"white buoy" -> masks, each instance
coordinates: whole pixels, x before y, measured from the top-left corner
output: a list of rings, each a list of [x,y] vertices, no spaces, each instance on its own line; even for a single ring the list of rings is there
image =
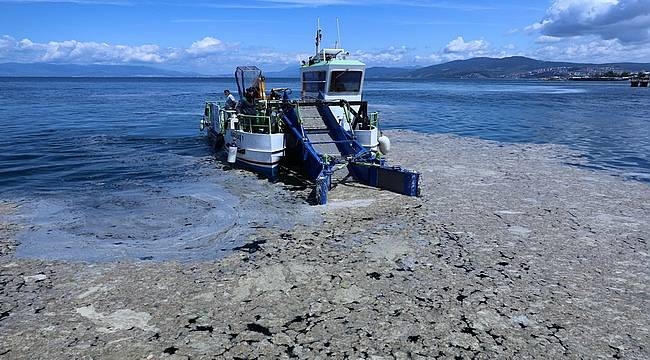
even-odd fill
[[[379,151],[384,155],[387,155],[390,151],[391,144],[389,138],[383,135],[378,138],[379,147]]]
[[[235,163],[236,161],[237,149],[239,149],[235,146],[229,146],[228,149],[228,155],[227,162],[230,163]]]

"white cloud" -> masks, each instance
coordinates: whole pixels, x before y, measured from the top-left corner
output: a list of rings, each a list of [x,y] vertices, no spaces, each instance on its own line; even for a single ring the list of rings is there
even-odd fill
[[[489,45],[486,41],[482,40],[476,40],[465,42],[462,36],[460,36],[455,39],[449,42],[445,48],[444,52],[449,54],[464,53],[474,53],[482,51],[487,49]]]
[[[370,64],[377,64],[390,65],[402,62],[406,59],[408,55],[411,50],[405,46],[398,47],[389,47],[389,48],[376,51],[372,51],[358,50],[353,53],[353,58],[357,59],[363,62]]]
[[[562,41],[562,38],[558,37],[544,35],[540,35],[535,41],[535,42],[540,44],[555,43]]]
[[[162,63],[164,60],[157,45],[143,45],[137,46],[115,45],[110,45],[106,43],[86,42],[81,42],[74,40],[68,40],[59,42],[55,41],[51,41],[44,46],[41,44],[34,44],[26,38],[20,42],[25,42],[29,41],[30,45],[29,47],[38,50],[44,48],[45,52],[39,59],[44,62],[114,63],[142,62],[145,63]]]
[[[207,55],[217,53],[225,50],[226,46],[221,40],[211,37],[204,37],[203,39],[193,42],[186,52],[193,55]]]
[[[526,27],[526,32],[539,34],[534,42],[542,47],[532,50],[531,56],[545,59],[581,62],[605,62],[634,61],[645,62],[650,61],[650,0],[554,0],[548,9],[543,19]]]
[[[555,0],[547,11],[546,17],[539,22],[532,24],[525,29],[529,31],[540,31],[543,35],[557,37],[589,36],[593,35],[605,40],[618,40],[623,44],[646,43],[650,42],[650,0]]]
[[[2,35],[4,36],[0,37],[0,50],[12,48],[13,47],[15,43],[15,39],[7,35]]]
[[[560,14],[571,10],[574,8],[580,8],[585,11],[584,16],[593,17],[607,12],[609,7],[617,4],[620,0],[555,0],[549,9],[549,12],[555,14]]]
[[[203,58],[217,55],[236,48],[237,44],[227,44],[218,39],[211,37],[206,37],[193,43],[187,48],[162,48],[157,45],[148,44],[140,45],[115,45],[106,43],[90,42],[83,42],[75,40],[53,41],[46,43],[36,43],[29,39],[17,40],[10,36],[6,35],[0,37],[0,61],[41,62],[91,64],[109,64],[132,63],[158,64],[173,63],[186,61],[190,62],[197,58]]]
[[[5,61],[34,62],[77,63],[127,63],[131,62],[154,63],[161,63],[166,59],[157,45],[141,45],[137,46],[111,45],[105,43],[87,42],[82,42],[74,40],[58,41],[53,41],[46,43],[36,43],[29,39],[23,39],[18,41],[11,37],[5,35],[0,40],[0,60]]]
[[[642,47],[632,44],[624,44],[619,41],[614,39],[605,40],[593,36],[589,37],[581,37],[566,39],[552,43],[548,43],[536,50],[532,56],[544,59],[563,61],[598,63],[616,62],[625,61],[633,61],[646,62],[650,57],[650,47]]]
[[[443,62],[443,57],[439,54],[433,53],[435,54],[423,55],[416,55],[414,58],[415,62],[428,65],[434,63],[432,64]]]
[[[16,46],[21,49],[29,49],[34,47],[35,46],[36,46],[31,40],[27,39],[22,39],[22,40],[16,43]]]
[[[451,40],[444,48],[439,51],[426,55],[416,55],[413,60],[418,63],[428,65],[432,63],[439,63],[457,60],[462,60],[477,57],[489,57],[500,58],[517,55],[523,55],[517,50],[517,46],[513,44],[507,44],[500,47],[499,49],[490,47],[490,43],[481,39],[469,41],[465,41],[463,37],[460,36],[455,39]]]
[[[552,22],[552,21],[548,19],[545,19],[541,21],[540,22],[534,23],[524,28],[526,29],[523,30],[531,32],[534,31],[538,31],[542,29],[550,23]]]
[[[79,64],[143,64],[156,65],[183,70],[191,70],[209,74],[230,72],[234,66],[245,64],[271,64],[276,65],[287,64],[299,64],[300,60],[306,59],[309,55],[282,52],[266,48],[250,48],[240,49],[240,45],[236,43],[228,43],[214,37],[207,36],[193,42],[186,47],[170,48],[162,48],[157,45],[117,45],[106,43],[76,41],[78,40],[52,41],[45,43],[38,43],[28,39],[17,40],[9,35],[0,35],[0,62],[15,62],[36,63],[41,62]]]

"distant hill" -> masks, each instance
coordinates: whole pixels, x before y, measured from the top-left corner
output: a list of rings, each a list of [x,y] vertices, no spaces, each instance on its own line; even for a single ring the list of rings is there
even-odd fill
[[[372,67],[367,68],[365,78],[370,79],[466,79],[472,78],[477,79],[510,78],[514,79],[529,78],[567,78],[575,76],[594,76],[611,71],[618,73],[626,71],[631,73],[650,70],[650,63],[620,63],[592,64],[544,61],[518,56],[498,58],[481,57],[464,60],[459,60],[420,68]],[[278,72],[268,72],[264,75],[270,78],[299,78],[299,66],[295,65]]]
[[[650,70],[650,63],[624,63],[590,64],[542,61],[520,56],[497,58],[482,57],[455,61],[419,68],[375,67],[368,67],[366,73],[366,79],[423,79],[511,78],[516,79],[525,78],[563,78],[587,76],[595,76],[611,71],[618,73],[625,71],[632,73]],[[2,63],[0,67],[0,76],[21,76],[28,77],[32,76],[53,77],[196,77],[205,75],[196,73],[166,70],[145,66],[113,65],[84,65],[36,63]],[[299,78],[300,68],[298,64],[279,71],[264,73],[269,78]],[[229,74],[222,76],[233,77]]]
[[[407,77],[412,78],[495,78],[519,74],[540,69],[549,68],[565,67],[570,66],[568,63],[544,62],[524,57],[511,57],[499,59],[495,58],[480,57],[466,60],[453,61],[446,63],[427,67],[419,69],[408,74]]]
[[[152,67],[144,66],[114,65],[86,65],[64,64],[34,63],[2,63],[0,66],[0,76],[21,77],[154,77],[158,76],[163,77],[199,76],[199,74],[187,72],[183,72],[160,69]]]
[[[624,72],[636,72],[650,69],[650,64],[645,63],[624,63],[590,64],[542,61],[524,57],[518,57],[492,58],[483,57],[454,61],[413,70],[389,68],[369,68],[367,72],[367,78],[435,79],[493,78],[535,78],[581,76],[600,74],[609,71]]]

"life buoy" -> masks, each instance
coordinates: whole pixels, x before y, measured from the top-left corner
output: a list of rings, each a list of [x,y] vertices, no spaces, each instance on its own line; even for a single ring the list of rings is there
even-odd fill
[[[383,155],[387,155],[390,151],[391,145],[390,141],[388,137],[384,135],[383,135],[378,138],[378,144],[379,150]]]

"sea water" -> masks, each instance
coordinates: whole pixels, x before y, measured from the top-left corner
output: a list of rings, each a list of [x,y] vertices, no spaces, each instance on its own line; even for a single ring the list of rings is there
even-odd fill
[[[118,78],[0,78],[0,201],[20,204],[18,212],[4,218],[20,224],[18,256],[86,261],[192,259],[216,258],[242,242],[259,227],[290,228],[296,224],[313,222],[318,216],[300,199],[287,206],[292,194],[281,194],[276,186],[249,174],[223,170],[223,161],[217,160],[198,127],[205,100],[222,101],[224,89],[237,90],[232,79]],[[650,182],[650,120],[647,108],[650,92],[647,88],[630,88],[628,83],[466,80],[460,81],[370,81],[365,84],[364,99],[369,102],[369,111],[379,111],[383,129],[407,129],[427,133],[447,133],[505,142],[551,143],[566,145],[585,154],[589,167],[634,181]],[[289,87],[298,96],[299,82],[293,79],[269,80],[267,87]]]
[[[455,80],[430,82],[396,81],[369,81],[366,88],[366,99],[381,113],[383,128],[405,128],[428,133],[447,133],[505,142],[562,144],[583,153],[589,161],[588,167],[606,171],[628,179],[650,182],[650,112],[647,108],[650,98],[650,88],[631,88],[628,82],[572,82],[496,80]]]

